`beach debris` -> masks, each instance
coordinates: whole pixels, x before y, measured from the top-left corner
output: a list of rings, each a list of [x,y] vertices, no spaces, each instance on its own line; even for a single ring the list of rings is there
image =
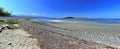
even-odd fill
[[[0,29],[0,34],[2,31],[2,29]]]
[[[1,30],[3,30],[8,29],[6,27],[2,27]]]
[[[106,46],[106,49],[116,49],[118,48],[114,48],[110,46]]]
[[[10,25],[6,24],[4,25],[2,26],[4,27],[8,26]]]
[[[18,26],[18,24],[14,24],[14,26]]]
[[[15,29],[13,28],[12,28],[8,26],[7,27],[6,25],[7,29]]]
[[[39,40],[37,44],[37,46],[41,47],[43,49],[48,49],[48,44],[41,40],[42,41]]]
[[[10,27],[7,25],[2,26],[4,27],[0,27],[0,34],[3,30],[10,29],[15,29]]]
[[[12,43],[7,44],[10,45],[12,45]]]
[[[5,25],[4,24],[2,28],[3,30],[6,29],[14,29],[12,28],[7,24]]]
[[[1,45],[3,43],[1,42],[0,42]]]

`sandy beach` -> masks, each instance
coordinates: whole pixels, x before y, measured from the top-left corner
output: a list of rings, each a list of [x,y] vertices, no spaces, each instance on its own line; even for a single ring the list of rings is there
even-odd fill
[[[88,48],[94,49],[92,48],[99,49],[115,49],[119,48],[119,43],[119,39],[118,41],[116,39],[112,38],[110,37],[112,36],[102,36],[105,34],[99,34],[95,32],[93,33],[86,32],[80,31],[75,31],[77,30],[73,31],[65,28],[61,28],[61,27],[57,25],[64,23],[62,22],[53,22],[49,24],[47,23],[41,22],[37,22],[31,21],[21,20],[22,25],[23,25],[25,30],[29,31],[30,34],[32,34],[32,38],[37,38],[38,40],[38,46],[42,47],[44,49],[74,49],[78,48],[85,49],[83,48],[90,49]],[[74,26],[70,26],[68,27],[72,27]],[[70,45],[73,44],[73,46]],[[68,20],[67,22],[69,23]],[[79,44],[82,43],[84,44]],[[75,23],[74,21],[73,23]],[[115,40],[117,41],[113,41]],[[118,42],[118,43],[116,43],[116,42]]]
[[[120,29],[119,25],[120,27],[120,24],[105,24],[92,22],[78,21],[77,21],[64,20],[63,22],[63,19],[60,23],[60,19],[58,23],[55,19],[55,21],[51,21],[51,24],[57,27],[63,28],[64,29],[75,32],[82,32],[82,33],[86,35],[84,36],[88,36],[88,38],[96,41],[102,43],[109,45],[116,46],[114,47],[119,47],[120,45],[119,46],[120,41],[119,36],[120,38],[120,33],[119,35],[120,31],[119,29]],[[95,37],[92,37],[93,36]]]
[[[120,0],[0,0],[0,49],[120,49]]]
[[[29,38],[30,35],[31,37],[31,35],[27,33],[27,32],[22,29],[17,29],[19,30],[4,30],[4,31],[0,33],[0,49],[40,49],[40,47],[36,46],[37,42],[37,39]]]
[[[118,37],[119,37],[119,34],[117,34],[119,30],[111,29],[114,27],[119,29],[118,24],[100,24],[91,22],[87,22],[79,21],[81,22],[75,21],[71,21],[61,20],[63,21],[59,20],[59,21],[57,20],[53,21],[52,19],[51,23],[42,22],[38,22],[24,19],[19,19],[19,24],[20,28],[18,29],[7,29],[3,30],[0,34],[0,49],[115,49],[119,48],[120,44],[119,46],[120,41]],[[115,33],[112,33],[111,30],[116,31]],[[102,29],[104,30],[99,30]],[[105,30],[106,29],[108,30]]]
[[[52,22],[52,24],[53,24],[59,27],[60,27],[70,30],[77,31],[81,31],[94,32],[99,32],[112,33],[118,33],[119,35],[120,31],[120,29],[119,31],[120,27],[119,28],[120,24],[105,24],[92,22],[80,21],[75,21],[65,20],[67,21],[63,20],[59,20],[59,22],[55,20],[54,22],[54,20],[50,22]]]

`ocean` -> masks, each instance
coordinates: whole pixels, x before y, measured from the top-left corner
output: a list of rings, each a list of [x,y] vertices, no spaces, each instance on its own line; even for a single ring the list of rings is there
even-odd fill
[[[120,19],[110,18],[79,18],[69,19],[57,18],[44,17],[18,17],[12,16],[14,17],[7,17],[10,18],[32,18],[36,21],[41,22],[39,21],[45,22],[49,22],[51,20],[68,20],[81,21],[93,22],[97,23],[110,24],[120,24]],[[1,18],[3,18],[2,16]]]
[[[91,18],[87,19],[89,18],[85,19],[78,18],[74,19],[68,19],[56,18],[38,18],[35,20],[45,22],[49,22],[51,20],[69,20],[78,21],[82,21],[93,22],[97,23],[110,24],[120,24],[120,19],[116,19],[108,18],[99,18],[101,19],[95,18]]]
[[[78,19],[81,21],[84,21],[93,22],[106,24],[120,24],[120,19],[109,19],[111,18],[107,19],[108,18],[104,19],[88,19],[82,20]]]

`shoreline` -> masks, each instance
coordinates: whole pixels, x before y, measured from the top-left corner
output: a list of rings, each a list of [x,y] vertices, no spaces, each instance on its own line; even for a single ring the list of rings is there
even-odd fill
[[[40,24],[39,25],[35,23],[31,22],[27,24],[32,24],[30,25],[25,24],[23,25],[28,26],[28,29],[30,27],[35,29],[34,30],[38,30],[36,28],[43,29],[44,30],[45,28],[45,31],[48,27],[48,31],[50,27],[51,28],[51,27],[41,25],[43,26],[34,28],[36,26],[39,26]],[[64,33],[57,32],[55,31],[56,29],[55,27],[53,30],[54,31],[59,34],[68,35],[72,36],[71,35],[73,36],[74,34],[73,35],[70,33],[67,34],[66,32],[66,34]],[[34,35],[35,34],[35,35],[38,34],[39,35],[41,33],[38,31],[36,32],[37,31],[34,31],[35,33],[30,33]],[[38,32],[39,32],[40,33],[36,33]],[[44,32],[43,34],[45,34]],[[108,46],[110,46],[109,44]],[[25,22],[25,21],[24,20],[24,22]],[[27,23],[27,22],[26,21],[26,23]],[[51,29],[50,30],[52,31]],[[81,36],[81,38],[82,38],[82,37]],[[38,37],[38,39],[39,39],[39,38]],[[43,37],[43,39],[44,39],[44,38]],[[93,40],[93,42],[94,42],[94,41]],[[104,45],[104,44],[103,43],[103,45]],[[105,43],[105,45],[106,45],[106,44]],[[114,46],[113,45],[113,47],[114,47]]]
[[[75,32],[77,33],[75,34],[81,34],[78,32],[82,32],[80,33],[87,37],[93,40],[97,41],[101,43],[105,43],[105,44],[114,46],[115,47],[120,47],[119,42],[120,44],[119,40],[120,40],[119,38],[120,34],[119,35],[120,29],[119,31],[120,27],[119,28],[120,25],[119,24],[115,25],[117,24],[102,24],[90,22],[85,22],[81,21],[77,22],[79,21],[66,21],[62,22],[56,22],[50,23],[55,26],[65,28],[63,29],[69,30]]]

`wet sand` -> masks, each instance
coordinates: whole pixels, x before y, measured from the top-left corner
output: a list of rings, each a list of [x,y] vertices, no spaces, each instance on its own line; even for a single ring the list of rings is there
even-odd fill
[[[29,21],[21,20],[22,23],[25,29],[25,30],[29,31],[30,34],[32,34],[32,38],[37,38],[38,40],[38,44],[36,44],[44,49],[74,49],[79,48],[84,49],[84,48],[88,49],[92,48],[90,49],[115,49],[120,47],[112,48],[116,46],[105,44],[104,42],[102,43],[99,42],[99,40],[102,41],[100,40],[104,41],[104,39],[100,39],[98,38],[99,36],[94,35],[96,34],[90,34],[86,32],[79,32],[73,31],[66,29],[61,28],[57,26],[56,28],[55,24],[48,24],[41,22],[37,22],[39,23]],[[88,39],[94,39],[92,40],[86,40]],[[81,44],[82,42],[82,46]]]
[[[58,27],[68,30],[78,33],[76,32],[83,32],[81,33],[85,34],[85,36],[89,39],[91,39],[97,42],[102,43],[109,45],[115,46],[116,47],[120,47],[119,43],[120,45],[120,37],[119,39],[120,35],[120,24],[108,24],[96,23],[92,22],[78,21],[72,21],[64,20],[63,22],[63,20],[60,22],[61,21],[57,22],[58,21],[54,22],[56,21],[51,21],[51,24],[57,27]]]
[[[118,33],[119,35],[120,31],[120,24],[108,24],[96,23],[92,22],[78,21],[68,21],[54,22],[53,20],[52,24],[56,26],[64,28],[70,30],[71,30],[75,31],[73,30],[77,31],[81,31],[94,32],[99,32],[112,33],[116,33],[117,34]]]

